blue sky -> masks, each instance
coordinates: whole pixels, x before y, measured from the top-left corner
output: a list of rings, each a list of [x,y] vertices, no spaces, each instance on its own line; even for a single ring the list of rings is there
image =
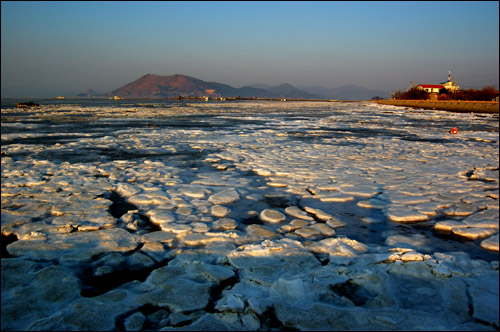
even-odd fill
[[[294,2],[144,2],[45,2],[1,1],[1,97],[51,97],[57,95],[73,95],[89,88],[102,92],[108,92],[131,82],[148,73],[162,75],[184,74],[208,81],[214,81],[239,87],[256,83],[274,85],[286,82],[298,87],[315,85],[333,88],[350,84],[388,91],[406,88],[411,81],[419,83],[438,83],[446,80],[449,69],[462,87],[473,87],[493,84],[499,86],[499,1],[433,2]]]

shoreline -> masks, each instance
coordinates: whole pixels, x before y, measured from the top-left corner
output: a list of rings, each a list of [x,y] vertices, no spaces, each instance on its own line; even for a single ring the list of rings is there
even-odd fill
[[[499,102],[495,101],[442,101],[420,100],[395,100],[391,99],[373,100],[347,100],[325,99],[312,99],[290,98],[269,98],[247,97],[174,97],[168,97],[164,98],[126,98],[118,100],[114,100],[105,98],[66,98],[65,101],[84,100],[92,100],[96,101],[100,100],[119,101],[128,101],[132,100],[141,101],[181,100],[232,101],[270,101],[293,102],[335,102],[358,103],[375,103],[384,105],[388,105],[417,108],[447,111],[461,113],[483,113],[490,114],[499,113]],[[37,101],[42,100],[51,100],[56,98],[23,98]],[[10,99],[15,100],[15,98],[2,98],[3,101]]]
[[[377,103],[386,105],[401,106],[414,107],[426,109],[441,110],[462,113],[499,113],[499,102],[491,101],[440,101],[418,100],[378,100]]]

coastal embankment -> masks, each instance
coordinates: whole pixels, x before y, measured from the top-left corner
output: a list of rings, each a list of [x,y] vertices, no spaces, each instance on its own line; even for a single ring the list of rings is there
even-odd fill
[[[426,109],[434,109],[439,110],[439,109],[448,111],[466,113],[499,113],[499,101],[440,101],[418,100],[377,100],[379,104],[400,106],[415,107]]]

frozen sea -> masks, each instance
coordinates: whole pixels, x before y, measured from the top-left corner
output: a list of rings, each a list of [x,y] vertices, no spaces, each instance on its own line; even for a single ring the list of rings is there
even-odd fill
[[[41,108],[17,109],[13,100],[2,99],[1,141],[2,207],[2,330],[424,330],[498,330],[499,170],[499,114],[463,114],[365,103],[325,102],[101,100],[41,100]],[[455,126],[459,133],[455,135],[448,133]]]

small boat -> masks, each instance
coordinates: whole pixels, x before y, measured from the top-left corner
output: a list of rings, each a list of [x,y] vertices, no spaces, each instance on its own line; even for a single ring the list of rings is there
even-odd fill
[[[65,99],[65,97],[63,96],[58,96],[55,98],[60,99]]]

